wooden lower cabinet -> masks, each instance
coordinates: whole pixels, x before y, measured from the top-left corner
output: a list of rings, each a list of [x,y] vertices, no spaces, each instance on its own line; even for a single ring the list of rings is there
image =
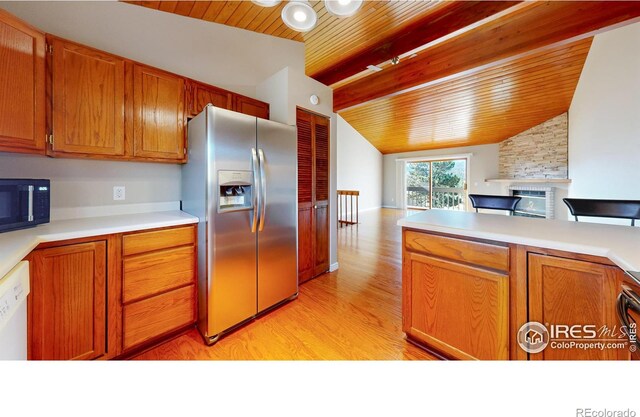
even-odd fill
[[[122,289],[123,319],[123,353],[127,352],[170,333],[195,323],[196,319],[196,278],[197,264],[196,241],[196,226],[191,225],[157,230],[132,233],[123,236],[123,285]]]
[[[448,357],[462,359],[598,360],[622,360],[635,359],[639,356],[627,346],[613,346],[629,341],[621,332],[621,325],[616,312],[618,294],[626,278],[623,271],[604,258],[539,248],[484,241],[405,229],[403,235],[403,330],[409,339]],[[518,331],[527,321],[541,323],[547,330],[543,338],[549,342],[541,352],[525,352],[518,342]]]
[[[167,228],[44,244],[27,256],[31,270],[31,291],[28,297],[28,358],[48,360],[78,360],[107,359],[130,356],[175,332],[193,325],[196,320],[196,274],[197,268],[196,225]]]
[[[545,324],[546,328],[564,326],[588,325],[600,330],[604,326],[609,329],[619,329],[620,325],[616,314],[616,301],[618,293],[618,285],[620,276],[616,267],[596,263],[539,254],[532,253],[528,254],[529,299],[529,320]],[[618,350],[612,349],[555,348],[549,346],[541,352],[530,355],[530,359],[559,360],[587,360],[602,359],[611,360],[618,359]],[[574,339],[576,338],[556,334],[557,339]],[[582,338],[582,330],[576,328],[576,335]],[[576,341],[591,342],[591,339],[579,339]]]
[[[464,264],[454,261],[411,252],[405,252],[403,270],[403,329],[410,339],[425,344],[450,357],[458,359],[509,359],[509,278],[507,274]]]
[[[105,240],[87,243],[75,244],[33,251],[29,257],[31,264],[31,292],[28,297],[29,315],[28,323],[29,347],[28,359],[55,360],[84,359],[97,359],[106,353],[105,335],[107,326],[106,309],[106,267],[107,257]]]
[[[175,330],[193,324],[196,318],[194,305],[195,293],[195,285],[191,285],[124,306],[123,317],[123,326],[124,334],[123,347],[125,351],[131,348]]]

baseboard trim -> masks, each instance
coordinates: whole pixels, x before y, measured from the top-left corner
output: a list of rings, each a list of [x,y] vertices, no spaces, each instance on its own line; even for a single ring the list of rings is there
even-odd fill
[[[395,209],[399,208],[396,206],[383,205],[382,208]]]
[[[336,263],[331,264],[329,268],[329,272],[333,272],[339,269],[339,265],[337,261]]]

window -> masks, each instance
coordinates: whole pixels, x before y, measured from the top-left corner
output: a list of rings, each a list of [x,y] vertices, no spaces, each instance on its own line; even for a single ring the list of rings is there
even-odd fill
[[[406,207],[410,209],[435,209],[458,210],[462,211],[466,210],[467,199],[466,195],[467,159],[452,159],[448,160],[426,161],[407,161],[405,167],[406,201]]]

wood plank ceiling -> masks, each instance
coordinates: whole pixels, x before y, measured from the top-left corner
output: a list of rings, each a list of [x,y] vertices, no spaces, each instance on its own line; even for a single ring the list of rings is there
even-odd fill
[[[125,1],[131,4],[236,27],[282,38],[298,41],[305,43],[306,62],[306,71],[310,76],[323,70],[331,68],[346,56],[353,55],[372,46],[389,37],[398,33],[404,26],[428,17],[447,6],[447,2],[429,1],[366,1],[357,14],[347,19],[339,19],[327,13],[322,1],[309,1],[318,15],[318,24],[311,32],[304,34],[289,29],[283,22],[280,15],[286,1],[269,8],[256,5],[249,0],[242,1]]]
[[[453,2],[392,0],[388,1],[367,1],[355,16],[339,20],[326,12],[322,1],[310,1],[319,18],[317,27],[308,33],[301,34],[286,27],[279,16],[285,1],[273,8],[264,8],[247,1],[157,1],[127,2],[150,8],[232,26],[305,43],[307,74],[334,88],[334,109],[382,153],[387,153],[499,142],[568,110],[594,34],[601,29],[634,21],[640,14],[640,2],[517,2],[475,1]],[[400,65],[390,66],[389,59],[395,56],[402,56]],[[384,68],[380,73],[365,69],[370,63]]]
[[[339,113],[342,117],[384,154],[390,153],[499,142],[562,113],[568,110],[591,43],[590,38],[571,44],[540,52],[530,56],[432,86],[385,98]]]

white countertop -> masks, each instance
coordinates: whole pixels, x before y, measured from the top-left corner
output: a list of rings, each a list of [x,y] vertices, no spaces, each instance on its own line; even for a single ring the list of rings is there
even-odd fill
[[[157,228],[197,223],[198,218],[181,211],[171,211],[86,218],[57,221],[27,229],[2,233],[0,235],[0,279],[8,272],[40,243],[120,233]]]
[[[517,244],[527,245],[609,258],[613,262],[625,271],[640,271],[640,228],[636,227],[556,220],[541,219],[493,214],[439,210],[429,210],[399,220],[398,225],[403,227]]]

